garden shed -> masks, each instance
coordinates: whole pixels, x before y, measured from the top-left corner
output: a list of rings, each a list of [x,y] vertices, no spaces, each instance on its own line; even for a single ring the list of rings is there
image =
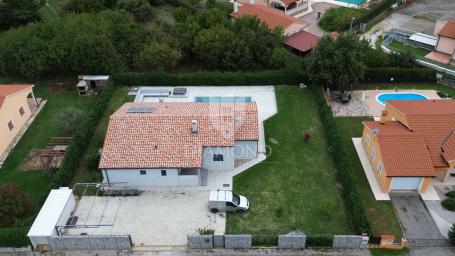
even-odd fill
[[[56,226],[60,226],[65,225],[75,207],[76,203],[73,193],[73,190],[66,187],[62,187],[59,189],[52,189],[30,229],[27,235],[34,249],[41,245],[46,246],[50,245],[51,238],[54,236],[58,236]]]

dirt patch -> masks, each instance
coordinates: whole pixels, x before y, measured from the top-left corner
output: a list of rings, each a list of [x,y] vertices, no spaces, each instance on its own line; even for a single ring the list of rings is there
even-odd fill
[[[400,13],[414,17],[417,17],[432,20],[442,20],[455,19],[455,1],[451,0],[415,0],[413,4],[410,5],[406,8],[400,11]]]

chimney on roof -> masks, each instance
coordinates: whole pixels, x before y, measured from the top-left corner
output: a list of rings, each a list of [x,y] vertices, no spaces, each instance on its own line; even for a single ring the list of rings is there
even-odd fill
[[[233,2],[233,11],[234,13],[238,13],[239,7],[238,6],[238,2],[239,1],[235,0]]]
[[[255,4],[255,0],[250,0],[249,3],[251,4]]]
[[[385,110],[381,112],[381,115],[379,123],[380,121],[380,124],[384,124],[385,122],[385,118],[387,115],[387,110],[386,112]]]
[[[374,128],[373,131],[373,132],[376,137],[379,133],[379,129],[378,128]]]
[[[198,131],[198,127],[197,122],[196,120],[192,120],[191,127],[191,132],[192,134],[196,134]]]

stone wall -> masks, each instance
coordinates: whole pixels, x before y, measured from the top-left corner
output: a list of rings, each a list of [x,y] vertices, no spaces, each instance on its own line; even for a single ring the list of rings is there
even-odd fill
[[[188,247],[191,249],[209,249],[213,248],[213,236],[211,235],[188,235],[187,237],[188,243]]]
[[[332,247],[335,248],[340,248],[355,249],[360,248],[362,240],[362,236],[356,235],[334,235],[333,239],[333,243]]]
[[[225,248],[234,249],[247,249],[252,247],[252,236],[250,235],[225,235]]]
[[[301,249],[305,248],[306,242],[306,235],[302,232],[290,232],[290,233],[283,235],[279,235],[278,238],[278,248],[287,249]]]
[[[98,249],[96,250],[116,250],[131,249],[132,247],[131,237],[128,235],[123,236],[59,236],[51,237],[50,242],[50,246],[52,249],[73,250]]]

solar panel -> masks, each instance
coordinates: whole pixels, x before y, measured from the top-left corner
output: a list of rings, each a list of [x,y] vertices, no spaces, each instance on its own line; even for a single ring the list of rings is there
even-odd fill
[[[152,113],[156,110],[154,108],[146,107],[131,107],[127,109],[126,113]]]
[[[185,95],[187,90],[188,89],[181,87],[177,87],[179,88],[174,88],[173,91],[173,95]]]

